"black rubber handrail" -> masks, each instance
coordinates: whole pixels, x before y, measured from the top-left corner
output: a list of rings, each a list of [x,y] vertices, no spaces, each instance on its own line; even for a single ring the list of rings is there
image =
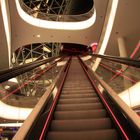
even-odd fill
[[[30,63],[19,66],[13,67],[15,68],[8,69],[1,71],[0,72],[0,83],[15,77],[31,70],[42,65],[53,61],[57,58],[59,57],[51,57],[51,58],[43,60],[41,60]]]
[[[133,59],[126,57],[120,57],[107,55],[93,54],[89,53],[89,55],[93,55],[91,56],[96,57],[104,59],[111,61],[120,63],[125,64],[129,66],[134,66],[132,67],[140,68],[140,61],[135,59]]]

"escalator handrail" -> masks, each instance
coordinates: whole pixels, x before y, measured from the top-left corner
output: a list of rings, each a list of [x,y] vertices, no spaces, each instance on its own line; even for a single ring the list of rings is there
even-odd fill
[[[63,76],[61,80],[60,85],[56,94],[53,102],[48,115],[45,123],[40,136],[39,139],[40,140],[44,139],[45,135],[44,135],[48,130],[49,124],[52,118],[54,110],[60,95],[62,89],[67,75],[68,73],[68,69],[69,71],[71,61],[71,57],[70,57],[63,71],[63,73],[64,71]]]
[[[7,70],[0,71],[0,83],[4,82],[5,81],[15,77],[19,75],[29,71],[44,64],[54,61],[56,61],[54,60],[60,57],[51,57],[51,58],[43,60],[39,60],[34,62],[22,65],[14,67],[10,69],[5,69]]]
[[[20,140],[18,139],[24,140],[26,136],[30,130],[33,124],[40,113],[40,112],[46,101],[47,100],[49,99],[50,95],[50,94],[53,90],[54,89],[54,85],[53,84],[49,86],[48,89],[41,98],[37,104],[27,118],[24,122],[22,126],[20,128],[15,135],[12,140]]]
[[[117,62],[120,63],[125,64],[129,66],[134,66],[132,67],[140,68],[140,61],[138,60],[127,57],[119,57],[115,56],[105,55],[96,54],[88,53],[90,55],[94,57],[96,57],[104,59],[111,61]]]
[[[39,71],[39,73],[34,74],[34,75],[24,82],[9,94],[8,94],[1,99],[1,101],[4,101],[6,99],[8,99],[6,98],[17,92],[17,90],[19,90],[29,84],[34,80],[38,78],[42,75],[50,70],[54,67],[56,66],[58,61],[61,61],[61,59],[58,60],[54,62],[50,64],[52,65],[49,65],[44,68],[44,69]]]
[[[125,115],[127,118],[131,123],[138,133],[140,133],[140,119],[138,115],[128,106],[126,104],[124,101],[122,101],[116,92],[107,84],[94,72],[91,68],[82,61],[87,69],[93,73],[95,79],[100,83],[107,92],[109,96],[119,108]]]
[[[42,110],[44,110],[44,107],[47,102],[49,99],[54,89],[55,91],[56,84],[60,78],[61,74],[63,75],[64,69],[62,69],[57,76],[54,81],[47,89],[43,96],[41,97],[39,101],[34,108],[33,111],[32,111],[24,122],[23,124],[16,134],[13,138],[12,140],[26,139],[27,136],[35,121],[40,115]]]

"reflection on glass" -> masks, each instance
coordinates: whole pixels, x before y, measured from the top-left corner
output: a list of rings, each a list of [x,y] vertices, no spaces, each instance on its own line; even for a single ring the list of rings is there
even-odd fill
[[[39,100],[48,88],[52,83],[64,65],[61,65],[53,64],[53,67],[51,67],[51,63],[49,64],[45,64],[25,73],[14,78],[9,79],[9,80],[2,83],[0,83],[0,131],[0,135],[3,139],[6,133],[10,140],[13,137],[21,125],[30,113]],[[8,125],[4,127],[3,126],[3,125]],[[9,132],[10,130],[10,135],[7,131]],[[64,63],[65,65],[65,60]]]
[[[140,82],[139,84],[140,78],[140,68],[137,68],[121,64],[109,61],[103,60],[102,60],[96,72],[101,78],[103,80],[113,89],[124,102],[138,114],[140,114],[140,98],[138,90],[139,92],[140,90]],[[91,68],[95,61],[95,58],[91,58],[91,59],[85,61],[88,66]]]

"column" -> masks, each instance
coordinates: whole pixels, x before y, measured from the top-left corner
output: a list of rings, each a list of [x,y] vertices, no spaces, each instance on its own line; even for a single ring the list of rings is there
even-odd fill
[[[128,57],[127,52],[126,46],[126,42],[124,37],[118,37],[118,41],[117,39],[118,43],[118,46],[120,57]],[[124,85],[125,89],[130,88],[128,87],[132,86],[132,83],[126,79],[124,77]],[[122,65],[122,69],[125,69],[127,67],[124,65]]]
[[[120,56],[121,57],[127,57],[127,52],[126,48],[125,39],[123,37],[119,37],[118,40],[118,45]]]

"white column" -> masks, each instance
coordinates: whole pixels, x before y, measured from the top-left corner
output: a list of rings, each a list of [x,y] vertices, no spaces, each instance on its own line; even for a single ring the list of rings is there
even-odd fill
[[[120,55],[120,57],[128,57],[127,52],[126,46],[126,42],[124,37],[118,37],[118,47]],[[126,79],[124,77],[124,85],[125,89],[130,88],[128,87],[132,86],[132,83]],[[127,67],[124,65],[122,65],[122,69],[125,69]]]
[[[119,37],[118,40],[118,46],[120,54],[120,57],[127,57],[127,52],[126,48],[125,39],[123,37]]]
[[[118,37],[118,46],[120,57],[127,57],[129,55],[127,55],[126,42],[124,37]],[[125,69],[127,67],[124,65],[122,65],[122,69]]]
[[[108,6],[105,19],[103,29],[101,35],[100,40],[98,44],[99,44],[98,47],[98,51],[99,49],[98,54],[104,55],[102,54],[104,54],[107,47],[108,43],[113,27],[114,24],[117,11],[118,3],[119,5],[119,0],[109,0]],[[101,58],[97,58],[95,61],[94,65],[92,66],[92,70],[95,71],[96,71],[98,67],[101,60]]]

